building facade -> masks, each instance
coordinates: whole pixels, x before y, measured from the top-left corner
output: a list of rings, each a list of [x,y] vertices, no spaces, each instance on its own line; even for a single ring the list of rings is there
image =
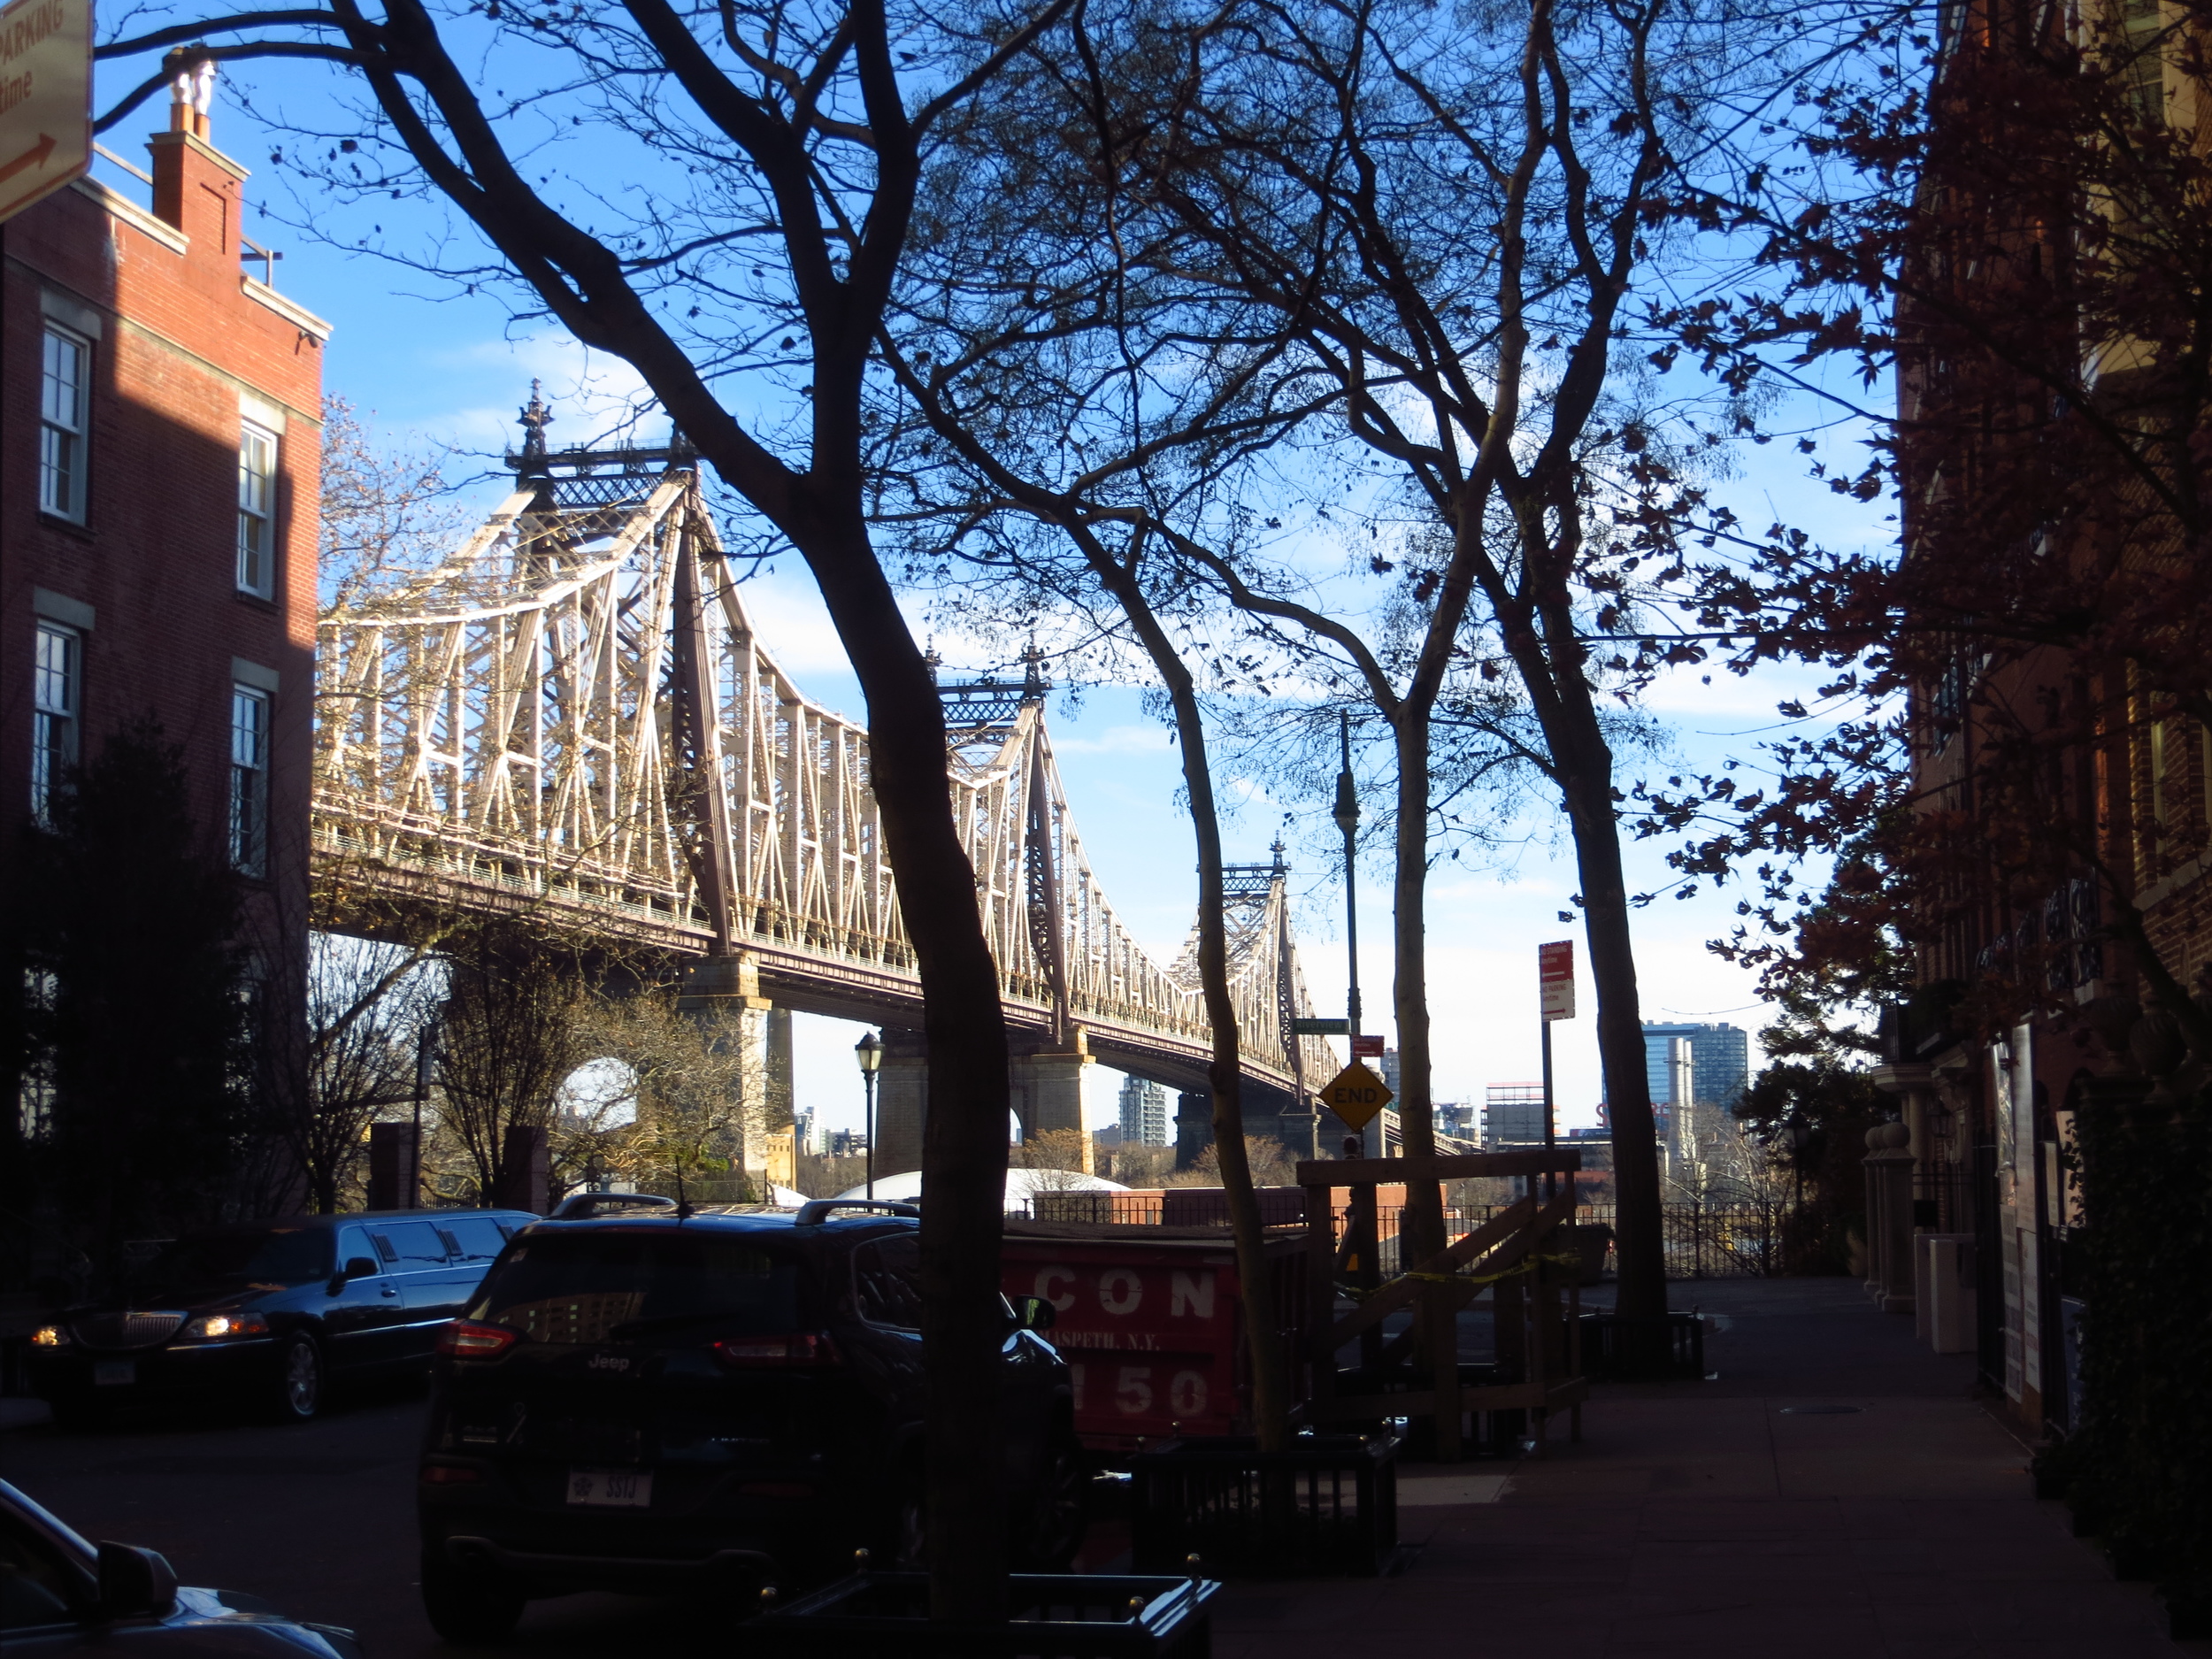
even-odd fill
[[[1125,1076],[1119,1094],[1118,1143],[1163,1147],[1171,1144],[1174,1137],[1166,1090],[1159,1084],[1132,1076]]]
[[[1729,1024],[1643,1023],[1642,1029],[1646,1051],[1647,1084],[1654,1104],[1677,1104],[1670,1044],[1675,1039],[1686,1040],[1690,1046],[1692,1100],[1732,1110],[1740,1101],[1749,1077],[1747,1033]]]
[[[247,946],[265,993],[265,1031],[297,1033],[303,1023],[322,366],[329,326],[245,267],[274,268],[242,234],[246,169],[210,142],[207,71],[178,87],[169,130],[154,134],[137,196],[85,178],[0,224],[0,835],[9,846],[121,725],[150,716],[184,757],[196,825],[242,883]]]

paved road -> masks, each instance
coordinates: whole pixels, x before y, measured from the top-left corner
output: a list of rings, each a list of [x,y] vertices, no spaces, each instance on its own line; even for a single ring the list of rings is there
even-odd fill
[[[1599,1389],[1580,1447],[1555,1442],[1552,1458],[1403,1471],[1401,1534],[1419,1554],[1403,1578],[1235,1586],[1221,1603],[1215,1647],[1223,1659],[1349,1659],[1377,1652],[1539,1650],[1555,1659],[1710,1659],[1715,1653],[1788,1653],[1795,1659],[2177,1659],[2208,1646],[2169,1644],[2147,1586],[2114,1584],[2101,1560],[2069,1533],[2062,1510],[2031,1498],[2023,1448],[1969,1394],[1971,1364],[1916,1346],[1909,1319],[1873,1313],[1854,1284],[1820,1280],[1671,1286],[1673,1303],[1712,1317],[1711,1381]],[[419,1395],[350,1402],[306,1428],[165,1424],[88,1434],[62,1434],[18,1402],[0,1402],[0,1471],[91,1535],[159,1548],[188,1581],[254,1592],[301,1616],[357,1627],[377,1659],[455,1659],[418,1610],[411,1494]],[[679,1641],[720,1652],[730,1642],[730,1609],[592,1595],[534,1602],[508,1655],[565,1655],[643,1641]],[[1094,1530],[1095,1565],[1119,1546],[1118,1526]]]
[[[412,1494],[413,1460],[424,1402],[417,1392],[340,1402],[319,1422],[303,1426],[154,1423],[81,1434],[54,1429],[34,1402],[0,1400],[0,1472],[90,1537],[151,1546],[167,1555],[185,1582],[250,1591],[300,1617],[357,1628],[375,1659],[459,1654],[431,1632],[419,1608]],[[534,1603],[505,1654],[570,1654],[641,1640],[726,1640],[726,1616],[696,1606],[593,1594]]]

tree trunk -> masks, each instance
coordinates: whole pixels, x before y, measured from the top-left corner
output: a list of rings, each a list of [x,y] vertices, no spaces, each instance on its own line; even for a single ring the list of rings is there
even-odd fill
[[[1613,1149],[1617,1197],[1616,1247],[1618,1269],[1617,1312],[1632,1317],[1657,1317],[1668,1310],[1657,1151],[1609,755],[1586,698],[1563,698],[1560,722],[1580,729],[1547,738],[1558,765],[1576,852],[1597,1012],[1598,1037]]]
[[[1228,979],[1222,849],[1202,724],[1190,678],[1178,659],[1169,680],[1199,857],[1199,971],[1213,1041],[1209,1073],[1217,1157],[1232,1228],[1253,1379],[1253,1417],[1261,1451],[1286,1450],[1289,1434],[1287,1377],[1274,1319],[1276,1301],[1269,1281],[1263,1224],[1244,1141],[1240,1038]]]
[[[856,516],[794,541],[808,562],[863,689],[869,717],[871,780],[900,908],[922,981],[927,1059],[920,1265],[924,1286],[923,1350],[927,1402],[926,1503],[933,1618],[1002,1620],[1006,1609],[1000,1251],[1008,1155],[1008,1051],[995,965],[982,929],[974,870],[951,814],[945,722],[937,689]]]
[[[1245,1146],[1241,1099],[1240,1039],[1228,979],[1221,837],[1204,727],[1193,679],[1133,575],[1087,531],[1073,535],[1094,572],[1118,601],[1170,693],[1199,858],[1198,965],[1212,1039],[1209,1074],[1217,1152],[1230,1220],[1253,1378],[1253,1417],[1260,1450],[1286,1450],[1289,1435],[1289,1379],[1273,1319],[1275,1304],[1265,1261],[1263,1229]]]
[[[1431,1024],[1425,975],[1425,900],[1430,795],[1430,699],[1417,685],[1398,708],[1394,724],[1398,775],[1394,868],[1394,1004],[1400,1064],[1399,1113],[1408,1191],[1402,1223],[1402,1270],[1411,1271],[1446,1248],[1446,1227],[1440,1187],[1436,1173],[1432,1082]],[[1444,1294],[1423,1294],[1417,1303],[1421,1348],[1440,1399],[1458,1374],[1457,1312]],[[1435,1419],[1437,1456],[1452,1462],[1461,1454],[1457,1412],[1439,1413]]]

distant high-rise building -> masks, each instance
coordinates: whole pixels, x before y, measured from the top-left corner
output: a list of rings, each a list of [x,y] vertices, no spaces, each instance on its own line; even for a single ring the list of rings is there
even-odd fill
[[[1171,1134],[1167,1091],[1157,1083],[1131,1076],[1125,1077],[1119,1095],[1120,1143],[1164,1146],[1171,1143]]]
[[[1740,1102],[1748,1078],[1747,1033],[1729,1024],[1645,1023],[1642,1027],[1646,1050],[1647,1083],[1655,1106],[1675,1105],[1670,1064],[1670,1041],[1677,1038],[1689,1042],[1692,1100],[1732,1110]]]
[[[1486,1089],[1482,1138],[1486,1148],[1505,1145],[1540,1145],[1544,1140],[1544,1111],[1543,1087],[1540,1082],[1491,1084]]]

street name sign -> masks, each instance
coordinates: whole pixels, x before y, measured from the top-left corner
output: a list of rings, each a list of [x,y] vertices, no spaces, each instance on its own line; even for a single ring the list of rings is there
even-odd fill
[[[91,0],[15,0],[0,10],[0,221],[8,219],[88,172],[92,157],[91,76]]]
[[[1575,980],[1572,941],[1539,944],[1539,974],[1542,1019],[1547,1022],[1575,1018]]]
[[[1338,1036],[1349,1034],[1348,1020],[1345,1018],[1294,1018],[1292,1022],[1293,1035]]]
[[[1383,1080],[1356,1060],[1344,1067],[1320,1092],[1320,1099],[1336,1116],[1352,1128],[1362,1129],[1394,1097]]]

